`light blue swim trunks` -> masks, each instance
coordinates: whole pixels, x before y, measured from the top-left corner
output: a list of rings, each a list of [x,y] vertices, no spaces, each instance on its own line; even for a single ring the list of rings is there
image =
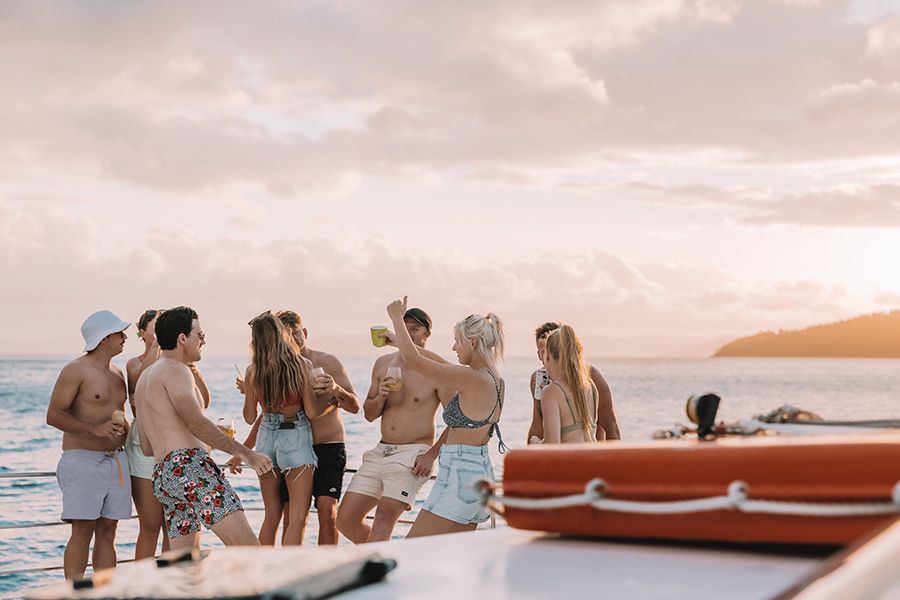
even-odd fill
[[[132,516],[131,483],[126,455],[119,449],[112,451],[98,451],[78,449],[63,450],[56,472],[63,499],[63,508],[61,519],[65,521],[78,520],[95,520],[101,517],[112,520],[128,519]]]

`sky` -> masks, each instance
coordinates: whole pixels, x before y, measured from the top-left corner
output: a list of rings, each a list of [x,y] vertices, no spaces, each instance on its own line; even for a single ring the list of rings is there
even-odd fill
[[[703,357],[733,338],[765,330],[792,329],[900,307],[900,0],[525,0],[236,2],[6,1],[0,8],[0,240],[0,355],[79,355],[81,322],[93,311],[106,308],[133,322],[144,309],[189,304],[199,312],[210,355],[246,353],[249,319],[266,309],[290,308],[302,314],[314,347],[343,355],[374,355],[367,328],[387,321],[385,306],[403,294],[435,319],[431,348],[449,355],[453,323],[471,313],[496,312],[505,323],[508,355],[532,355],[534,327],[549,319],[572,324],[592,357]],[[133,335],[125,352],[142,349]]]

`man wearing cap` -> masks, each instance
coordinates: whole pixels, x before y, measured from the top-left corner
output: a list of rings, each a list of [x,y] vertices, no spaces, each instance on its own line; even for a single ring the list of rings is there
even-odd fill
[[[399,351],[378,358],[373,367],[371,384],[363,408],[366,419],[371,422],[381,417],[381,441],[371,450],[363,454],[361,466],[351,481],[338,510],[338,528],[351,542],[360,543],[389,540],[393,529],[402,513],[411,508],[419,491],[430,475],[444,438],[433,444],[435,435],[435,416],[441,397],[448,396],[454,391],[445,389],[438,382],[429,380],[403,363]],[[423,349],[432,329],[432,319],[420,308],[411,308],[404,314],[404,321],[414,343]],[[400,389],[391,389],[397,382],[387,376],[389,367],[400,367]],[[365,517],[374,507],[376,511],[372,526],[365,523]],[[429,357],[443,361],[438,355],[428,352]]]
[[[63,431],[62,456],[57,467],[57,477],[63,496],[62,520],[72,523],[72,531],[64,553],[64,571],[67,579],[80,578],[86,569],[91,538],[95,536],[92,565],[95,571],[116,565],[115,537],[117,520],[131,517],[131,487],[127,459],[123,449],[127,428],[124,418],[124,406],[127,395],[125,380],[121,371],[110,363],[112,358],[123,351],[129,324],[108,311],[98,311],[89,316],[81,327],[86,354],[68,363],[61,372],[52,392],[47,413],[47,423]]]

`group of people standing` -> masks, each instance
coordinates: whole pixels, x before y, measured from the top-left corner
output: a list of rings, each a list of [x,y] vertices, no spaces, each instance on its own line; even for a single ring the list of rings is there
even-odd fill
[[[394,329],[377,334],[397,350],[376,359],[367,396],[361,405],[343,365],[335,356],[308,347],[308,332],[297,312],[264,312],[250,321],[252,362],[235,384],[244,397],[243,417],[252,427],[246,441],[238,443],[203,415],[211,400],[208,388],[197,366],[205,340],[197,313],[188,307],[146,311],[136,323],[146,350],[127,362],[125,376],[110,361],[123,350],[129,324],[106,310],[92,314],[82,326],[86,353],[63,368],[51,397],[46,421],[63,431],[63,454],[56,473],[63,493],[63,518],[73,526],[64,561],[67,579],[82,575],[94,537],[94,569],[115,566],[115,522],[130,517],[132,495],[140,522],[135,558],[154,556],[162,530],[164,551],[198,544],[201,526],[210,529],[227,545],[274,544],[283,520],[282,545],[302,544],[310,506],[314,501],[319,519],[319,545],[337,544],[339,532],[355,543],[388,540],[402,513],[411,508],[438,461],[437,479],[409,533],[410,537],[474,529],[490,517],[478,498],[477,481],[494,479],[487,443],[496,432],[502,452],[505,448],[499,426],[506,386],[497,366],[503,355],[505,336],[502,321],[494,314],[468,316],[453,327],[457,365],[424,348],[433,328],[431,318],[420,308],[408,308],[405,296],[386,307]],[[542,365],[530,378],[535,411],[527,442],[559,443],[586,442],[620,437],[608,385],[598,371],[585,362],[583,348],[571,327],[549,322],[536,329],[536,346]],[[236,493],[209,454],[211,447],[229,453],[232,473],[248,465],[258,476],[266,515],[258,535],[252,533]],[[361,408],[368,422],[380,419],[381,441],[366,453],[341,500],[347,458],[341,410],[356,414]],[[446,427],[436,440],[435,415],[440,404]],[[132,403],[133,423],[124,418],[125,397]],[[365,519],[374,508],[371,526]]]

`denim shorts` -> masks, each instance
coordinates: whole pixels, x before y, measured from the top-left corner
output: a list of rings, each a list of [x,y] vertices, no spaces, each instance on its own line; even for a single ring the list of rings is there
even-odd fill
[[[462,524],[472,524],[485,522],[490,517],[490,513],[479,501],[479,497],[474,484],[482,479],[494,482],[494,476],[487,445],[477,446],[456,444],[443,446],[440,451],[438,475],[430,493],[422,508],[437,516]]]
[[[274,466],[283,472],[306,465],[316,466],[317,458],[313,448],[313,439],[311,426],[305,413],[298,413],[295,421],[285,422],[283,414],[277,413],[265,413],[262,418],[255,449],[259,452],[267,455],[273,460]],[[289,428],[283,428],[283,424],[293,426]]]

